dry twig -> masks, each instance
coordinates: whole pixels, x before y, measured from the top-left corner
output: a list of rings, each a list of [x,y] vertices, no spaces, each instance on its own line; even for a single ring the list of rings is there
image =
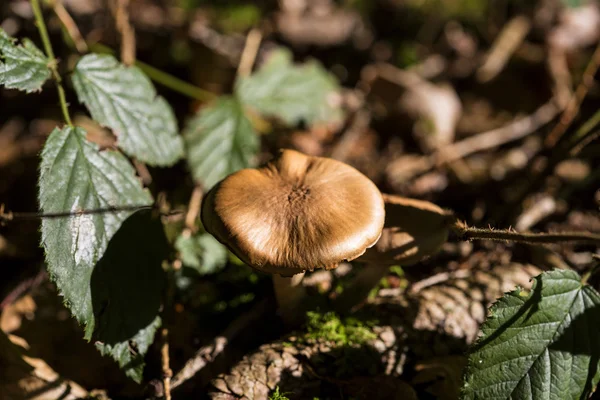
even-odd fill
[[[170,367],[169,349],[168,332],[168,328],[163,328],[161,331],[162,346],[161,347],[161,355],[163,378],[163,384],[164,394],[165,400],[171,400],[171,383],[172,371]]]
[[[51,0],[49,2],[57,16],[66,30],[68,34],[73,41],[76,48],[79,53],[88,53],[88,47],[86,42],[82,36],[81,33],[72,17],[65,8],[61,0]]]
[[[117,29],[121,35],[121,60],[125,65],[130,66],[134,65],[136,60],[136,49],[135,32],[129,20],[129,11],[128,9],[130,0],[116,0],[117,4],[115,12],[115,17]]]
[[[583,74],[581,81],[563,113],[559,122],[546,138],[545,143],[546,147],[552,147],[557,143],[567,130],[578,113],[581,105],[594,81],[594,77],[600,65],[600,44],[598,44]]]
[[[258,53],[262,39],[262,33],[257,28],[253,28],[248,34],[246,40],[244,48],[241,55],[240,60],[238,67],[237,73],[238,77],[245,77],[250,75]]]

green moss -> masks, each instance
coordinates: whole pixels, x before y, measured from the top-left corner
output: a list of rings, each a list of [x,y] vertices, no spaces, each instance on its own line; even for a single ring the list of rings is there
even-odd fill
[[[323,340],[336,343],[338,345],[360,345],[376,338],[376,336],[371,329],[375,322],[373,321],[364,322],[354,318],[345,318],[343,321],[336,313],[332,312],[321,313],[317,312],[307,312],[307,331],[303,338],[308,341]]]
[[[269,396],[269,400],[291,400],[283,393],[281,393],[279,387],[277,386],[274,392]]]

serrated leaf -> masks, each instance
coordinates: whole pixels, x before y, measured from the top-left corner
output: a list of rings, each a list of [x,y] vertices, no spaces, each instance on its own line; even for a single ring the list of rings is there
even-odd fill
[[[250,122],[244,113],[240,103],[233,97],[222,97],[213,104],[201,110],[193,119],[189,121],[184,132],[188,162],[195,180],[203,185],[206,190],[228,175],[238,170],[251,166],[254,157],[259,149],[259,140]]]
[[[228,258],[228,250],[211,235],[206,233],[201,233],[189,236],[180,235],[175,242],[175,249],[179,252],[183,265],[193,269],[202,275],[214,273],[222,268],[226,265]]]
[[[110,55],[89,54],[80,59],[73,74],[73,84],[81,102],[87,106],[93,118],[101,124],[112,129],[118,138],[117,144],[129,155],[135,157],[139,160],[153,166],[168,166],[173,164],[183,156],[183,142],[178,133],[177,124],[172,109],[164,99],[157,95],[154,87],[146,75],[137,67],[125,67]]]
[[[22,45],[15,45],[16,41],[0,28],[0,84],[10,89],[16,89],[28,92],[39,91],[44,83],[50,78],[51,73],[48,66],[50,61],[30,40],[26,39],[22,40]]]
[[[169,249],[167,240],[160,220],[152,217],[149,211],[138,211],[127,219],[110,241],[105,253],[93,270],[90,282],[94,320],[86,326],[86,335],[91,335],[96,342],[96,346],[103,354],[110,354],[133,380],[140,382],[143,376],[144,356],[153,341],[156,331],[162,322],[158,316],[165,281],[162,263],[168,256]]]
[[[272,55],[262,68],[249,77],[240,79],[236,85],[236,93],[244,105],[268,116],[276,117],[291,125],[295,125],[302,121],[311,125],[320,122],[336,122],[342,118],[342,112],[336,95],[339,91],[339,86],[334,78],[319,64],[315,61],[299,66],[292,64],[292,54],[286,50],[279,50]]]
[[[39,184],[39,196],[40,208],[43,213],[58,213],[152,204],[152,197],[142,186],[132,166],[122,154],[111,150],[99,151],[97,145],[86,141],[86,132],[80,128],[67,127],[61,130],[57,128],[50,134],[42,151]],[[84,214],[62,218],[46,218],[42,220],[42,244],[45,250],[49,272],[75,318],[86,327],[86,338],[90,340],[95,324],[91,282],[95,266],[104,255],[111,239],[133,211],[120,211],[91,214]]]
[[[558,270],[544,273],[535,278],[535,282],[529,297],[522,297],[519,290],[507,294],[492,307],[488,318],[481,328],[482,336],[470,353],[465,385],[463,389],[463,399],[561,399],[586,399],[600,379],[600,336],[597,331],[600,324],[600,295],[592,287],[582,285],[579,277],[574,271]]]

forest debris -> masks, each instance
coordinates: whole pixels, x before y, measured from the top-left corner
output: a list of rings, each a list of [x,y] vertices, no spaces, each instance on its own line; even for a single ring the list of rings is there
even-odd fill
[[[6,333],[11,333],[16,331],[21,327],[22,318],[32,319],[37,307],[33,298],[29,295],[25,295],[13,303],[3,308],[0,317],[0,330]]]
[[[366,30],[359,13],[351,10],[336,7],[329,1],[313,1],[309,2],[297,1],[281,1],[282,9],[275,15],[275,24],[280,34],[288,41],[295,45],[308,45],[331,46],[340,44],[355,36],[364,36]]]
[[[296,332],[285,338],[262,346],[256,351],[246,356],[228,372],[213,380],[210,396],[212,400],[228,400],[239,399],[266,400],[270,392],[277,387],[292,398],[327,397],[328,390],[340,391],[355,396],[358,382],[370,392],[359,398],[382,399],[414,399],[415,389],[421,389],[431,394],[451,395],[459,385],[466,346],[473,341],[486,314],[486,307],[507,291],[512,290],[517,286],[530,287],[530,278],[541,271],[530,265],[511,263],[485,267],[494,258],[480,254],[470,257],[469,261],[474,267],[470,270],[457,271],[419,290],[390,297],[378,297],[354,317],[359,321],[365,317],[378,319],[379,323],[371,328],[375,336],[362,345],[334,344],[322,335],[305,342],[303,332]],[[417,357],[415,368],[412,388],[400,379],[407,364],[407,357]],[[396,380],[400,385],[392,385],[390,380]],[[399,392],[402,396],[394,397]]]
[[[388,64],[380,64],[376,67],[376,76],[398,85],[405,91],[397,102],[401,109],[416,120],[412,130],[425,153],[430,152],[446,146],[454,141],[455,129],[462,112],[462,104],[454,89],[448,84],[434,84],[425,80],[415,73],[402,70]]]
[[[559,16],[559,23],[549,34],[548,41],[552,47],[569,52],[595,44],[600,36],[600,10],[596,2],[591,2],[579,7],[564,7]]]
[[[32,400],[52,400],[59,399],[72,400],[87,397],[87,391],[74,382],[64,379],[41,359],[27,356],[28,343],[23,339],[12,335],[7,335],[0,330],[0,393],[10,399],[17,399],[24,398]]]

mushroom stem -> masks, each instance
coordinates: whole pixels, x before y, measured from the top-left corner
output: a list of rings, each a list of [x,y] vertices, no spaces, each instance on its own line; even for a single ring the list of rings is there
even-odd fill
[[[278,313],[284,322],[288,325],[292,326],[302,321],[303,310],[302,305],[307,296],[306,289],[301,283],[302,280],[305,274],[301,273],[289,277],[285,277],[278,275],[273,275],[273,286],[278,305]]]
[[[338,312],[343,313],[350,311],[367,299],[369,294],[374,287],[385,277],[389,270],[389,266],[387,265],[367,263],[357,274],[350,285],[345,289],[335,302],[335,308]]]

